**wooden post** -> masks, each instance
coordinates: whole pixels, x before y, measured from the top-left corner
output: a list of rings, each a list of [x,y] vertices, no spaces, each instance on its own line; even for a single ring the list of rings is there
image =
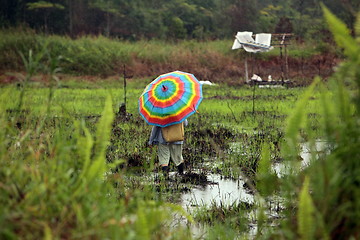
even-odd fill
[[[289,78],[289,71],[288,60],[287,45],[286,43],[284,47],[285,59],[285,77],[287,81]]]
[[[124,99],[125,113],[126,111],[126,100],[127,102],[126,95],[126,67],[124,63],[123,68],[123,79],[124,95]]]
[[[247,84],[249,82],[248,69],[247,58],[247,54],[245,57],[245,78]]]
[[[256,83],[254,80],[253,85],[253,97],[252,101],[253,99],[252,104],[252,111],[254,118],[255,116],[255,93],[256,87]]]
[[[255,92],[257,84],[257,79],[255,80],[249,80],[252,82],[253,86],[253,91],[252,108],[252,113],[255,120],[255,94],[256,96]],[[251,59],[251,75],[255,74],[254,73],[254,71],[255,53],[250,53]]]
[[[282,39],[280,43],[280,51],[281,67],[281,79],[283,83],[285,78],[284,74],[285,76],[284,71],[284,59],[282,49],[284,44],[285,38],[285,34],[284,36],[283,34]]]

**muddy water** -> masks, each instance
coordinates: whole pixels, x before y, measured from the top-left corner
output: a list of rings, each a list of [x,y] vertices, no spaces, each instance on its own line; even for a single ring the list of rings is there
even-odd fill
[[[236,181],[222,178],[221,175],[215,174],[208,175],[208,179],[211,183],[204,186],[199,186],[195,185],[190,192],[184,193],[181,197],[181,204],[185,210],[186,210],[191,214],[193,208],[200,207],[209,207],[215,205],[224,207],[243,202],[251,204],[256,203],[255,197],[244,188],[244,181],[240,179]],[[309,143],[304,143],[300,145],[300,154],[301,160],[299,163],[302,169],[307,167],[311,163],[312,159],[316,159],[318,154],[323,153],[327,146],[326,142],[319,140],[315,141],[315,149],[311,149]],[[275,219],[272,224],[276,225],[277,219],[281,218],[280,212],[283,207],[283,199],[279,196],[273,196],[267,204],[269,208],[265,211],[269,219]],[[256,235],[257,229],[256,211],[249,211],[249,230],[248,235],[252,240]],[[274,171],[279,177],[284,176],[287,171],[285,163],[275,163],[272,167]],[[192,234],[197,237],[206,235],[206,227],[201,225],[196,225],[191,227]],[[232,150],[236,149],[240,150],[239,143],[234,143],[232,146]]]
[[[251,194],[243,187],[244,181],[240,179],[236,181],[224,178],[218,174],[207,175],[207,183],[204,185],[194,185],[192,189],[181,196],[180,203],[183,208],[191,215],[197,207],[203,207],[208,208],[213,205],[225,207],[238,204],[244,202],[251,204],[254,203],[254,196]],[[204,239],[208,233],[208,226],[205,224],[195,223],[189,224],[184,217],[176,216],[175,215],[173,225],[177,225],[188,226],[194,239]],[[252,226],[251,229],[255,229]]]
[[[248,191],[243,187],[244,181],[240,179],[236,181],[222,178],[221,175],[215,174],[208,175],[208,179],[211,183],[204,186],[196,186],[189,192],[182,195],[181,200],[182,205],[185,209],[189,207],[202,206],[210,206],[211,204],[215,204],[218,206],[228,206],[232,204],[237,204],[241,202],[252,203],[254,202],[254,196],[248,193]]]
[[[183,194],[181,198],[182,207],[186,207],[203,206],[209,206],[213,204],[224,206],[242,202],[250,203],[250,204],[254,202],[254,196],[247,191],[243,186],[244,182],[241,178],[236,181],[222,178],[221,175],[215,174],[208,175],[208,179],[211,183],[204,186],[194,186],[191,191]],[[302,169],[306,167],[311,163],[311,159],[316,158],[317,154],[323,152],[326,147],[326,142],[319,140],[315,141],[315,147],[312,154],[309,143],[302,143],[300,146],[300,155],[301,159],[300,164]],[[273,171],[280,177],[287,173],[288,166],[283,162],[275,163],[272,166]],[[235,149],[240,149],[240,147],[236,147],[241,143],[232,143],[232,152]]]
[[[325,141],[319,140],[315,140],[315,145],[313,151],[311,151],[310,144],[306,142],[307,143],[304,143],[300,144],[300,160],[301,158],[300,165],[300,169],[303,169],[307,167],[311,162],[314,156],[315,160],[319,154],[324,153],[324,152],[327,147],[327,143]],[[280,177],[285,176],[283,175],[287,173],[290,166],[288,165],[284,162],[279,162],[281,163],[274,163],[272,167],[277,176]]]

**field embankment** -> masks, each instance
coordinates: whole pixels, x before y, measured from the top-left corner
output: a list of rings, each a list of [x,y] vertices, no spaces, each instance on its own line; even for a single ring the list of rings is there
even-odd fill
[[[86,36],[76,39],[63,36],[46,36],[28,32],[8,31],[0,31],[0,72],[3,74],[10,71],[24,71],[24,66],[20,52],[26,57],[30,49],[35,53],[45,49],[51,57],[61,56],[60,66],[63,73],[74,75],[98,75],[103,76],[122,75],[124,66],[126,66],[126,74],[135,78],[144,77],[155,77],[161,73],[178,70],[194,73],[199,79],[217,82],[225,82],[229,84],[243,84],[245,80],[245,59],[247,59],[250,78],[253,72],[266,80],[269,74],[275,80],[291,79],[298,85],[306,85],[317,75],[326,78],[333,72],[333,68],[340,60],[340,56],[324,43],[317,46],[310,44],[305,45],[293,42],[287,47],[288,59],[286,66],[284,47],[281,55],[280,48],[275,46],[275,49],[267,53],[253,54],[246,53],[242,50],[231,50],[232,40],[217,40],[208,42],[186,41],[172,43],[155,40],[133,42],[110,39],[100,36]],[[0,80],[2,82],[10,82],[15,79],[3,76]]]

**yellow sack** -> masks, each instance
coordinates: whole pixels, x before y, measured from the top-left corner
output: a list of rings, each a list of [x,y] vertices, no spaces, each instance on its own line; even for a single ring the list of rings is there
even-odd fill
[[[176,124],[161,128],[163,137],[168,142],[184,141],[184,127],[183,123],[178,123],[180,124]]]

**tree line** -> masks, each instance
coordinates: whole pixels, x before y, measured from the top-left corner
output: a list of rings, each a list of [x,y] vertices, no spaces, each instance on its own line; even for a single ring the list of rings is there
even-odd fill
[[[49,34],[66,34],[74,37],[87,34],[94,34],[128,40],[151,39],[176,40],[181,39],[195,39],[202,40],[232,38],[237,31],[245,31],[279,33],[294,33],[299,39],[316,38],[323,39],[325,30],[319,0],[184,0],[49,0],[45,1],[31,0],[0,0],[1,7],[0,24],[2,28],[17,27],[27,27]],[[350,29],[354,28],[355,17],[360,8],[360,0],[323,0],[322,2],[336,15],[347,24]]]

